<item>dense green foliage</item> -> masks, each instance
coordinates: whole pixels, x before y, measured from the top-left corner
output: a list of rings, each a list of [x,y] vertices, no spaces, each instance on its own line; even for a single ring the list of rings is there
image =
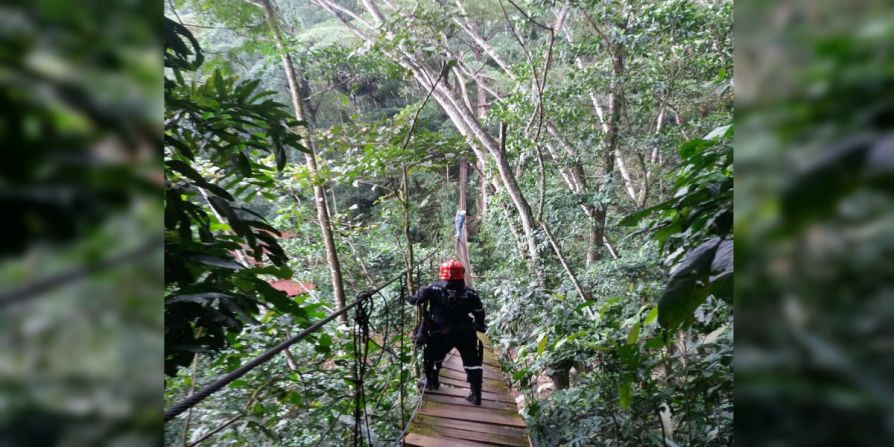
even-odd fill
[[[568,443],[611,445],[627,442],[638,446],[660,439],[649,436],[658,420],[657,414],[669,411],[686,425],[674,425],[690,443],[712,442],[731,443],[732,405],[732,327],[730,302],[732,289],[732,151],[726,126],[701,139],[688,141],[679,148],[681,163],[677,166],[674,198],[632,215],[621,222],[630,225],[652,215],[649,225],[654,242],[638,253],[614,261],[614,273],[600,268],[602,281],[615,287],[607,298],[575,303],[559,293],[519,295],[516,287],[495,286],[491,293],[498,297],[495,332],[511,350],[515,348],[516,364],[504,364],[523,390],[529,390],[535,399],[545,381],[538,374],[565,382],[570,368],[576,369],[575,386],[557,393],[548,401],[533,401],[527,410],[537,423],[538,439],[545,445]],[[662,264],[675,266],[667,280],[660,273]],[[672,338],[682,324],[684,331],[676,342]],[[595,320],[583,312],[588,308],[595,309]],[[520,299],[526,302],[523,306],[514,305]]]
[[[762,35],[743,34],[743,48],[751,49],[767,38],[774,39],[777,57],[747,63],[746,68],[782,79],[746,96],[738,129],[736,224],[736,436],[741,443],[798,446],[825,444],[872,446],[894,442],[890,393],[894,368],[888,343],[894,311],[890,298],[894,246],[891,127],[894,74],[891,70],[894,21],[888,8],[877,2],[863,2],[859,8],[845,8],[840,3],[819,3],[788,6],[792,14]],[[764,19],[767,12],[750,8],[742,17],[745,26]],[[804,68],[790,72],[791,61]]]
[[[0,436],[7,445],[156,445],[162,442],[156,410],[163,404],[158,379],[162,364],[162,321],[158,298],[163,276],[160,234],[162,178],[160,157],[162,109],[160,44],[155,37],[163,19],[161,4],[149,2],[36,1],[4,4],[0,9],[0,138],[4,160],[0,164],[0,206],[3,210],[4,229],[0,246],[0,370],[3,395]]]
[[[369,2],[382,10],[323,1],[277,1],[275,15],[296,72],[306,111],[306,127],[296,128],[282,104],[291,104],[282,62],[262,8],[241,1],[176,1],[166,14],[176,24],[185,23],[208,58],[184,79],[172,72],[168,117],[192,114],[191,121],[172,121],[166,129],[168,189],[168,247],[179,250],[170,266],[166,315],[182,346],[167,341],[172,363],[183,367],[165,381],[168,405],[333,310],[331,280],[318,225],[312,186],[324,185],[348,297],[385,281],[424,255],[453,256],[453,216],[457,210],[459,163],[468,161],[467,220],[471,265],[488,314],[489,334],[500,353],[536,445],[730,445],[732,441],[732,189],[731,1],[586,2],[569,5],[547,2]],[[260,445],[340,445],[351,427],[349,370],[355,348],[346,325],[332,324],[198,406],[192,413],[166,424],[166,445],[195,441],[224,426],[205,443]],[[399,378],[414,381],[411,349],[399,350],[393,326],[399,309],[384,302],[398,296],[394,285],[378,298],[372,317],[372,335],[395,354],[370,343],[370,359],[385,358],[369,375],[366,404],[377,439],[391,440],[400,432]],[[315,290],[287,300],[266,284],[277,276],[315,284]],[[316,173],[281,145],[300,148],[293,130],[309,135],[319,163]],[[230,252],[241,246],[264,267],[247,267]],[[267,103],[252,100],[255,87],[274,92]],[[419,277],[416,284],[434,279],[426,262]],[[501,146],[500,124],[509,129]],[[416,401],[406,395],[406,410]]]
[[[257,276],[261,274],[289,277],[292,273],[286,266],[287,257],[276,239],[280,234],[263,216],[245,207],[235,205],[236,197],[252,197],[260,190],[273,189],[273,168],[265,163],[264,156],[272,154],[277,170],[282,170],[287,161],[286,146],[305,150],[292,128],[301,124],[290,118],[284,106],[269,99],[260,101],[273,92],[255,92],[258,81],[236,83],[233,78],[225,78],[217,71],[201,84],[184,82],[182,70],[196,70],[202,64],[202,53],[192,36],[182,25],[166,19],[166,65],[175,74],[173,79],[165,78],[166,127],[165,250],[165,316],[166,374],[175,375],[177,367],[192,364],[193,353],[224,348],[227,341],[225,332],[236,335],[258,313],[259,297],[277,311],[306,321],[308,312]],[[249,268],[235,261],[242,250],[257,262],[265,259],[272,265]],[[198,171],[207,171],[209,180]]]

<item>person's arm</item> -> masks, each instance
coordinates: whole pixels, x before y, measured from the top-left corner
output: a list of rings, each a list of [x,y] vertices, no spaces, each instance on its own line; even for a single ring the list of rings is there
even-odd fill
[[[412,305],[422,304],[425,300],[429,299],[430,292],[430,287],[426,286],[419,289],[416,294],[412,295],[407,298],[407,302]]]
[[[486,332],[485,315],[483,305],[479,295],[476,291],[470,291],[468,295],[469,303],[471,306],[471,313],[475,321],[475,327],[478,332]]]

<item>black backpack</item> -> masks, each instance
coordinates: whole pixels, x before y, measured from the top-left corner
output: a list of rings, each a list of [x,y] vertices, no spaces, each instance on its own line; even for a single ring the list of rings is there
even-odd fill
[[[431,336],[432,330],[434,325],[431,316],[430,302],[426,301],[419,305],[422,312],[422,319],[418,321],[412,333],[411,339],[415,345],[419,346],[426,345]],[[451,307],[456,304],[459,299],[464,299],[466,294],[469,289],[464,289],[461,295],[454,290],[443,288],[440,288],[442,297],[442,301],[446,306]]]

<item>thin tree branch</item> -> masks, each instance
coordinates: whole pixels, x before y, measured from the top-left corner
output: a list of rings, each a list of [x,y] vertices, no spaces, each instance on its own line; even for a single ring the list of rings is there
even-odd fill
[[[244,412],[237,415],[229,419],[196,441],[188,445],[187,447],[194,447],[200,444],[214,435],[223,430],[233,423],[245,416]]]
[[[303,98],[306,101],[311,99],[322,94],[330,91],[339,87],[344,86],[359,79],[361,75],[358,74],[349,79],[345,81],[334,84],[326,88],[316,92],[307,97]]]
[[[402,150],[406,148],[414,131],[420,112],[428,102],[438,84],[447,74],[450,68],[448,63],[444,62],[441,70],[437,78],[424,98],[423,101],[417,109],[414,115],[408,132],[401,146]]]
[[[553,29],[535,20],[529,15],[512,0],[506,0],[510,3],[528,20],[545,30],[551,31]]]
[[[542,220],[545,197],[545,171],[542,150],[539,144],[538,145],[535,140],[535,147],[539,170],[539,190],[538,203],[537,220],[540,221]]]
[[[315,3],[329,12],[343,23],[347,28],[364,41],[371,41],[370,37],[356,26],[353,23],[349,18],[358,21],[368,28],[373,29],[372,25],[361,19],[354,13],[328,0],[311,0]]]
[[[558,244],[548,226],[545,222],[540,221],[540,225],[546,235],[549,242],[552,246],[563,268],[564,268],[575,288],[580,295],[582,300],[585,301],[589,300],[589,294],[585,293],[562,253],[561,249]],[[589,307],[585,307],[591,318],[595,317],[594,313]]]
[[[184,24],[181,19],[172,0],[168,0],[168,4],[176,18],[178,22],[182,25],[184,25]]]
[[[506,62],[487,44],[483,37],[476,33],[472,27],[470,22],[464,17],[467,17],[467,13],[459,0],[455,0],[455,3],[461,12],[464,19],[463,20],[453,17],[452,19],[462,30],[468,34],[479,47],[505,72],[508,73],[511,79],[515,78]]]
[[[28,284],[16,286],[9,290],[0,292],[0,307],[16,304],[85,278],[92,274],[124,265],[132,261],[144,260],[146,256],[161,248],[164,242],[160,239],[152,238],[137,248],[105,259],[95,263],[79,266],[52,276],[47,277]]]
[[[517,32],[501,0],[500,3],[501,10],[511,33],[522,49],[526,59],[530,65],[535,92],[539,95],[542,90],[540,80],[537,75],[538,71],[537,67],[530,52]],[[538,101],[535,113],[529,121],[524,130],[523,133],[527,133],[527,131],[533,123],[534,118],[542,113],[542,102]]]
[[[284,378],[287,373],[283,373],[274,377],[255,389],[244,405],[241,413],[227,420],[199,439],[191,443],[186,447],[194,447],[208,439],[215,434],[218,433],[241,418],[246,416],[247,412],[251,406],[260,396],[260,392],[272,384]]]
[[[196,388],[198,363],[200,354],[197,351],[194,355],[191,376],[190,394],[194,393]],[[191,407],[188,412],[184,423],[182,436],[181,439],[181,445],[186,447],[193,410]]]
[[[198,28],[206,29],[229,30],[247,29],[252,28],[256,28],[264,25],[263,23],[238,26],[229,27],[225,26],[211,26],[203,25],[188,23],[182,23],[184,26]]]

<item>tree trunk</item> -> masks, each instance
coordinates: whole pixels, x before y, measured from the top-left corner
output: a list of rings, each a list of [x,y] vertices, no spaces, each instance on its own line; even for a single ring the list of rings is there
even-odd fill
[[[414,267],[414,253],[413,246],[410,235],[410,203],[408,182],[409,184],[408,169],[405,164],[402,164],[401,175],[401,193],[402,197],[401,202],[403,210],[403,233],[405,241],[407,245],[407,255],[405,259],[406,275],[406,285],[409,293],[415,293],[415,287],[413,275]]]
[[[597,208],[593,210],[593,216],[588,241],[586,259],[586,264],[588,267],[593,263],[601,258],[600,255],[599,245],[604,239],[605,211]]]
[[[341,271],[331,227],[324,187],[314,180],[315,207],[325,247],[327,262],[331,277],[334,299],[337,311],[345,308],[345,298]],[[305,121],[305,113],[303,103],[303,97],[292,60],[283,43],[276,16],[271,0],[259,0],[265,11],[267,21],[273,35],[276,46],[280,54],[287,80],[295,118],[301,121]],[[302,143],[310,151],[305,156],[306,162],[313,176],[318,176],[318,172],[313,143],[307,132],[302,134]],[[341,323],[347,322],[347,316],[343,314],[338,317]]]
[[[432,89],[432,95],[448,116],[459,132],[470,141],[473,150],[480,159],[484,159],[488,153],[495,159],[503,186],[507,191],[519,215],[527,246],[529,271],[538,277],[543,285],[543,274],[540,267],[540,259],[535,232],[535,223],[530,206],[524,197],[510,168],[504,152],[491,135],[487,133],[473,113],[456,95],[449,86],[436,82],[436,73],[401,44],[394,50],[382,50],[395,62],[412,73],[415,80],[426,90]],[[348,18],[356,15],[345,12],[343,8],[327,0],[314,0],[328,10],[358,36],[370,42],[371,38],[358,29]],[[363,1],[367,11],[381,23],[385,22],[384,17],[371,0]]]
[[[619,121],[623,94],[620,78],[624,70],[623,48],[620,44],[612,45],[612,52],[613,64],[612,69],[613,75],[610,95],[609,116],[607,120],[603,108],[595,92],[589,92],[588,96],[600,122],[605,140],[605,144],[603,149],[604,177],[600,191],[604,191],[604,186],[610,179],[613,174],[616,159],[624,182],[624,189],[634,202],[638,204],[637,195],[634,188],[632,179],[624,164],[619,151],[617,142]],[[613,247],[609,247],[605,238],[605,222],[607,211],[604,206],[589,210],[588,214],[591,218],[591,231],[589,237],[586,262],[587,266],[600,258],[600,246],[606,245],[613,257],[617,257]],[[559,26],[564,32],[565,39],[569,44],[573,43],[570,32],[566,26],[566,22],[562,21]],[[575,57],[575,64],[581,71],[586,68],[583,61],[580,57]],[[567,8],[567,4],[561,8]]]
[[[618,144],[619,125],[621,112],[623,105],[623,89],[622,78],[624,71],[624,49],[618,44],[613,46],[612,83],[609,108],[609,115],[607,123],[607,128],[603,150],[603,179],[600,188],[600,196],[605,197],[609,185],[614,174],[615,156]],[[593,231],[593,250],[601,247],[604,243],[607,208],[603,203],[596,211],[596,220]]]
[[[526,258],[526,249],[523,241],[524,237],[514,220],[511,211],[507,205],[501,202],[500,207],[504,214],[510,230],[513,236],[518,256],[524,259]]]
[[[504,186],[517,208],[527,244],[530,268],[536,276],[541,285],[545,285],[545,280],[543,272],[541,268],[540,258],[536,239],[534,233],[534,220],[533,213],[528,203],[525,199],[511,170],[507,160],[505,150],[506,124],[501,122],[501,144],[498,150],[494,155],[499,173],[503,181]]]
[[[504,188],[508,193],[518,213],[522,226],[527,247],[529,270],[539,278],[542,278],[542,272],[540,268],[540,258],[534,231],[534,221],[533,214],[517,183],[516,179],[507,161],[504,150],[498,146],[495,140],[483,130],[478,122],[464,106],[457,104],[456,98],[451,98],[452,92],[436,88],[434,96],[437,102],[441,105],[459,131],[468,138],[474,138],[487,150],[496,162],[499,174]],[[484,152],[475,149],[473,144],[473,148],[480,159],[485,157]]]
[[[598,258],[599,244],[603,238],[594,236],[604,234],[604,219],[600,222],[596,207],[584,203],[581,207],[584,214],[590,222],[591,232],[589,239],[591,243],[587,250],[587,266]],[[484,52],[499,66],[510,79],[517,79],[512,72],[488,43],[476,32],[468,20],[452,19],[478,46]],[[571,191],[577,194],[587,193],[588,189],[582,166],[578,163],[574,163],[567,169],[560,168],[560,173]],[[560,143],[565,150],[565,154],[571,161],[576,159],[576,151],[564,138],[549,119],[545,120],[547,132]],[[555,160],[561,160],[562,156],[555,151],[550,144],[546,142],[545,146]],[[479,98],[484,96],[485,87],[479,79],[473,78],[478,87]],[[597,101],[593,103],[597,106],[597,112],[602,119],[602,110]],[[495,99],[500,100],[494,91],[490,93]],[[462,10],[462,4],[457,2],[458,7]],[[583,66],[583,62],[579,60],[579,66]],[[595,100],[595,96],[591,94],[591,99]],[[564,21],[560,20],[560,24]]]
[[[588,293],[584,291],[563,254],[559,245],[548,226],[545,222],[541,221],[541,226],[549,242],[552,246],[563,268],[566,272],[583,301],[591,299]]]
[[[456,255],[465,267],[465,275],[464,280],[466,285],[470,287],[475,287],[472,278],[472,267],[468,250],[468,216],[466,216],[466,220],[458,238],[455,243],[456,247]],[[459,161],[458,190],[458,212],[463,212],[467,210],[468,174],[468,165],[466,159],[462,158]]]
[[[480,177],[478,182],[479,194],[476,210],[476,220],[479,226],[483,225],[483,221],[487,213],[488,199],[488,183],[485,177],[485,160],[477,159],[478,172]],[[477,110],[479,119],[483,121],[487,113],[487,98],[486,93],[481,86],[477,85]]]

